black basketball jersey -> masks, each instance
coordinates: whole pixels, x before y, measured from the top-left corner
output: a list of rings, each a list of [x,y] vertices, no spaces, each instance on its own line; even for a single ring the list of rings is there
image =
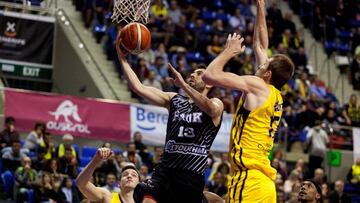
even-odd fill
[[[168,168],[181,169],[187,170],[197,174],[203,174],[207,165],[207,156],[211,146],[220,128],[220,124],[216,127],[213,123],[212,118],[195,105],[195,103],[190,103],[188,98],[178,94],[172,98],[170,105],[168,122],[167,127],[166,141],[163,155],[161,161],[161,165]]]

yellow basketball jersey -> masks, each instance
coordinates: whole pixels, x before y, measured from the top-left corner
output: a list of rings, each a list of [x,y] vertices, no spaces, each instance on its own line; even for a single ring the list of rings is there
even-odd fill
[[[111,203],[123,203],[122,199],[121,198],[119,193],[112,193],[113,195],[112,194],[112,198],[110,202]]]
[[[281,94],[274,86],[268,85],[270,92],[269,96],[265,103],[260,107],[251,111],[246,110],[243,105],[246,100],[242,97],[239,102],[234,117],[231,131],[230,148],[230,158],[233,172],[240,171],[247,169],[251,170],[252,169],[258,170],[273,180],[276,178],[276,170],[270,166],[270,162],[268,158],[271,148],[272,150],[274,136],[280,121],[282,114],[282,106],[283,102]]]

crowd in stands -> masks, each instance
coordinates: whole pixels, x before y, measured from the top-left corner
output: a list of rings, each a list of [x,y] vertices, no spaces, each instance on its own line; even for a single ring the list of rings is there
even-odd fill
[[[279,53],[289,55],[296,66],[296,75],[283,90],[284,101],[284,111],[283,118],[286,128],[281,128],[276,139],[287,140],[287,151],[291,151],[292,144],[299,141],[304,143],[305,152],[309,154],[309,164],[300,158],[295,164],[287,163],[283,158],[283,151],[275,149],[271,164],[278,172],[276,186],[278,202],[297,202],[297,194],[304,179],[313,178],[322,188],[323,202],[348,202],[360,189],[360,159],[359,157],[349,171],[347,178],[330,183],[323,168],[327,148],[340,149],[352,149],[352,134],[339,126],[360,126],[360,108],[355,93],[345,105],[340,104],[330,88],[315,75],[308,63],[303,36],[292,20],[293,13],[289,11],[283,14],[274,0],[267,8],[267,19],[270,42],[269,56]],[[228,33],[236,32],[241,34],[245,40],[246,50],[244,54],[233,59],[226,65],[226,70],[238,74],[253,74],[256,68],[252,44],[253,29],[255,17],[253,0],[217,0],[211,1],[181,0],[153,0],[150,9],[150,20],[147,26],[152,34],[152,48],[141,54],[128,56],[134,70],[143,83],[166,91],[179,91],[169,80],[170,74],[167,68],[168,61],[186,78],[199,64],[207,64],[221,52]],[[76,187],[74,180],[83,167],[90,161],[98,146],[86,150],[74,144],[74,137],[68,134],[64,135],[61,143],[54,143],[44,124],[38,122],[23,142],[16,131],[14,118],[6,118],[5,128],[0,135],[1,163],[1,181],[7,198],[22,202],[31,198],[36,202],[52,200],[59,202],[79,202],[83,198]],[[332,0],[312,0],[306,1],[288,0],[289,4],[295,13],[300,15],[305,26],[310,27],[315,39],[325,41],[325,47],[329,54],[333,51],[345,54],[351,53],[355,56],[350,67],[350,77],[355,89],[360,89],[360,17],[360,1]],[[125,150],[114,149],[115,155],[102,163],[95,172],[92,180],[96,186],[102,186],[110,191],[119,192],[118,179],[122,167],[128,162],[134,163],[140,172],[142,181],[149,178],[155,166],[159,163],[163,148],[159,146],[152,149],[141,142],[141,133],[135,133],[134,142],[128,143]],[[112,0],[73,0],[76,10],[81,11],[85,27],[93,30],[97,42],[102,43],[108,59],[113,61],[121,78],[121,71],[114,46],[117,33],[123,25],[111,24]],[[208,161],[208,168],[205,173],[206,189],[223,197],[227,194],[227,182],[230,176],[230,165],[227,153],[221,153],[218,158],[216,153],[210,153]],[[215,87],[210,94],[214,97],[222,98],[227,113],[234,113],[240,92]],[[103,147],[113,148],[111,143],[104,143]],[[139,98],[139,102],[148,102]]]
[[[154,169],[159,162],[164,147],[158,146],[153,148],[146,145],[142,142],[142,134],[138,132],[134,134],[133,142],[128,143],[124,149],[114,148],[111,143],[105,142],[102,146],[80,147],[74,143],[74,137],[69,134],[63,135],[60,143],[54,143],[51,136],[47,131],[43,123],[36,123],[33,131],[29,133],[25,139],[21,139],[15,127],[15,118],[7,117],[5,124],[5,129],[0,133],[1,155],[1,182],[4,195],[8,200],[12,199],[18,202],[46,202],[52,200],[58,202],[86,202],[76,186],[75,179],[81,171],[91,160],[99,147],[111,148],[114,153],[109,159],[103,160],[94,173],[91,180],[95,186],[104,188],[112,192],[120,192],[119,179],[122,168],[131,163],[139,170],[141,181],[150,178]],[[350,169],[346,180],[338,180],[333,183],[327,182],[327,176],[321,164],[312,168],[311,163],[306,164],[302,158],[293,164],[286,163],[283,157],[283,151],[275,148],[271,163],[278,172],[275,182],[276,186],[278,202],[297,202],[297,195],[300,189],[302,181],[311,178],[322,188],[324,202],[349,202],[353,199],[358,197],[360,189],[360,156]],[[205,172],[205,191],[213,192],[224,198],[227,193],[227,183],[230,179],[230,165],[228,153],[219,153],[211,152],[208,158],[208,167]]]
[[[253,74],[256,68],[252,46],[253,29],[255,17],[254,9],[254,1],[242,0],[217,0],[206,4],[191,0],[183,1],[171,0],[167,1],[159,0],[153,0],[150,6],[150,18],[147,26],[152,34],[152,45],[150,49],[139,55],[129,55],[128,59],[140,80],[145,84],[167,91],[182,92],[169,81],[170,75],[166,64],[170,62],[186,79],[195,67],[201,64],[207,64],[221,52],[228,33],[241,33],[245,40],[246,49],[245,53],[232,59],[226,66],[225,70],[238,74]],[[289,55],[296,66],[296,75],[283,90],[285,115],[284,116],[288,126],[287,133],[287,138],[281,137],[282,140],[288,139],[288,150],[290,150],[293,142],[298,141],[306,142],[307,131],[321,121],[331,125],[344,125],[359,126],[360,111],[355,94],[346,105],[341,105],[329,86],[319,79],[308,63],[307,55],[304,46],[304,40],[301,32],[292,20],[293,14],[290,10],[283,14],[274,0],[267,7],[267,20],[270,46],[268,52],[269,56],[280,53]],[[93,4],[80,1],[74,1],[77,10],[82,11],[84,18],[85,27],[93,27],[94,33],[98,42],[104,44],[104,48],[109,60],[113,60],[121,78],[121,69],[116,56],[115,43],[117,33],[123,25],[116,25],[111,23],[112,1],[97,1]],[[224,102],[226,112],[234,114],[241,92],[214,87],[209,96],[220,98]],[[346,130],[333,128],[332,132],[326,129],[333,147],[341,149],[351,148],[352,138]],[[295,1],[289,1],[295,12],[306,12],[307,7],[311,11],[310,7],[304,0],[301,10]],[[301,16],[306,27],[310,22],[306,21],[306,16]],[[351,25],[347,26],[339,26],[338,29],[351,29]],[[324,1],[313,1],[314,5],[322,5]],[[339,8],[343,4],[348,6],[347,1],[339,1]],[[142,103],[148,102],[134,95]],[[328,7],[329,12],[338,7]],[[358,12],[355,8],[353,12],[355,16]],[[321,12],[321,16],[326,16],[327,14]],[[357,53],[360,57],[360,46]],[[359,64],[360,59],[353,62]],[[354,73],[355,78],[360,74]],[[321,26],[320,22],[315,26]],[[356,65],[355,69],[359,69]]]

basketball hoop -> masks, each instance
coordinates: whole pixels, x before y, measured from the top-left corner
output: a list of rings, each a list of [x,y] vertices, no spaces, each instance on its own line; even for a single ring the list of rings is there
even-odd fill
[[[149,12],[150,0],[115,0],[113,11],[113,15],[111,17],[112,21],[118,23],[122,22],[126,22],[127,24],[133,22],[138,22],[144,24],[146,24],[148,21]]]

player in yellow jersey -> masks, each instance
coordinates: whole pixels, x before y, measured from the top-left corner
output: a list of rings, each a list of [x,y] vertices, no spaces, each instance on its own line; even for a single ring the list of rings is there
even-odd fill
[[[140,176],[138,171],[134,165],[132,164],[127,165],[122,168],[120,180],[120,185],[121,193],[112,193],[104,188],[94,186],[90,181],[90,179],[94,171],[101,162],[111,156],[113,152],[108,148],[99,148],[96,153],[94,157],[90,162],[83,170],[76,179],[76,183],[79,189],[82,193],[88,200],[103,203],[134,203],[133,193],[136,186],[140,180]]]
[[[247,75],[241,76],[231,73],[223,71],[225,64],[233,57],[244,52],[245,48],[241,43],[245,40],[238,34],[229,35],[223,52],[215,59],[210,64],[204,74],[203,79],[207,84],[238,90],[243,93],[235,112],[231,131],[230,148],[230,157],[232,173],[232,178],[229,182],[229,188],[226,202],[252,202],[264,202],[269,203],[276,202],[276,194],[274,182],[276,175],[276,170],[270,166],[270,162],[268,158],[269,153],[272,148],[274,136],[281,118],[283,101],[280,92],[281,87],[289,81],[293,75],[294,70],[294,66],[291,60],[285,55],[275,55],[270,58],[267,57],[268,41],[268,36],[265,15],[265,4],[264,0],[257,0],[257,16],[255,24],[253,47],[255,52],[258,68],[254,76]]]

